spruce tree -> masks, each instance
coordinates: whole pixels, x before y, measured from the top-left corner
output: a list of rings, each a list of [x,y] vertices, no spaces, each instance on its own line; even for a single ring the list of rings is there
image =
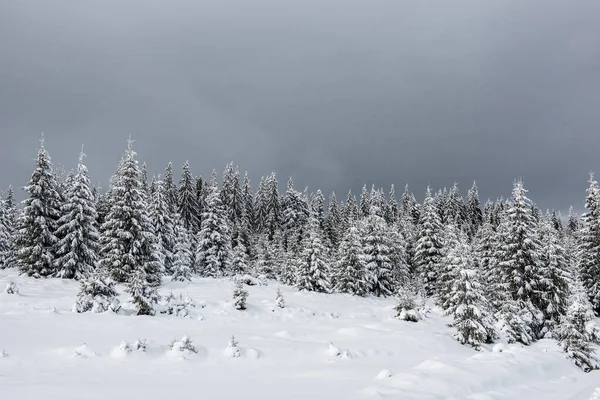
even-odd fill
[[[155,192],[151,195],[150,208],[150,216],[154,234],[157,240],[157,245],[161,254],[161,259],[165,273],[172,275],[175,256],[174,254],[175,248],[175,231],[173,215],[169,207],[167,194],[165,186],[159,178],[155,183]]]
[[[171,161],[169,162],[165,170],[163,182],[166,199],[169,209],[173,215],[178,211],[177,193],[177,189],[175,186],[173,175],[173,169]]]
[[[370,211],[370,204],[371,206],[369,193],[368,193],[366,184],[365,184],[362,189],[360,199],[359,211],[360,217],[366,217],[369,215]]]
[[[335,290],[340,292],[353,294],[359,296],[364,296],[370,291],[370,284],[367,276],[366,265],[364,250],[359,230],[356,226],[351,226],[347,231],[340,245],[339,252],[339,259],[336,266],[335,284]]]
[[[483,215],[479,198],[478,192],[478,188],[475,181],[473,185],[468,192],[465,206],[466,216],[467,231],[470,239],[473,239],[481,226],[483,222]]]
[[[502,317],[510,324],[515,315],[528,326],[524,327],[521,322],[511,328],[516,332],[515,340],[528,344],[539,337],[543,326],[543,301],[541,297],[541,256],[542,246],[539,239],[536,223],[532,213],[531,204],[521,181],[517,181],[514,185],[511,204],[501,222],[503,235],[498,254],[499,281],[503,287],[508,301],[513,301],[503,309]]]
[[[113,280],[120,283],[131,282],[137,270],[143,270],[135,275],[137,280],[134,285],[141,285],[140,279],[146,279],[147,286],[158,286],[160,282],[160,273],[163,267],[160,263],[160,250],[157,245],[157,240],[153,233],[152,223],[148,211],[148,205],[142,189],[140,178],[140,171],[131,138],[128,142],[128,147],[112,180],[112,185],[109,195],[110,210],[101,229],[101,236],[100,265],[107,270]],[[136,293],[140,293],[136,287]]]
[[[585,201],[585,205],[587,212],[581,217],[581,227],[578,233],[580,259],[579,272],[581,276],[582,283],[592,305],[595,313],[600,316],[600,190],[593,174],[590,174],[588,193]]]
[[[442,251],[442,225],[432,196],[430,188],[428,188],[424,202],[417,231],[417,238],[415,248],[414,262],[417,272],[421,276],[427,296],[434,295],[438,275],[440,268],[440,263],[443,256]]]
[[[397,221],[399,213],[398,205],[395,193],[395,189],[394,184],[392,184],[390,190],[388,201],[385,211],[385,218],[389,225]]]
[[[232,255],[230,230],[225,212],[222,205],[220,196],[216,181],[211,182],[211,191],[206,200],[206,207],[202,217],[201,229],[197,237],[198,245],[196,255],[196,261],[203,276],[210,277],[221,277],[230,275],[230,266]]]
[[[331,285],[329,278],[329,265],[326,258],[326,250],[322,243],[318,220],[312,216],[309,221],[309,228],[303,242],[303,250],[297,265],[296,283],[299,290],[322,292],[329,293]]]
[[[244,214],[251,232],[256,231],[256,219],[254,203],[254,196],[249,177],[247,172],[245,172],[242,191],[242,198],[244,209]]]
[[[239,180],[239,172],[238,167],[234,168],[233,163],[227,165],[223,175],[223,185],[220,193],[222,202],[227,215],[231,224],[235,224],[239,222],[244,211],[243,192]]]
[[[448,298],[445,304],[446,310],[446,315],[451,315],[453,318],[452,326],[458,330],[454,337],[462,344],[467,344],[479,350],[483,343],[489,343],[495,338],[492,318],[488,311],[488,306],[481,286],[477,279],[477,275],[474,269],[469,268],[470,259],[469,255],[459,256],[459,252],[465,250],[467,246],[460,246],[462,250],[456,250],[455,253],[462,261],[455,264],[456,270],[453,278],[450,284],[450,290]]]
[[[61,211],[62,216],[59,220],[56,234],[59,239],[56,248],[55,266],[57,271],[57,277],[80,280],[90,275],[96,267],[99,248],[99,234],[97,228],[97,213],[88,175],[88,171],[83,161],[85,155],[81,152],[77,172],[70,187],[65,190],[65,202],[62,206]]]
[[[186,229],[192,234],[198,232],[200,225],[199,214],[200,216],[198,201],[194,184],[194,180],[192,176],[187,160],[182,169],[182,174],[179,185],[178,194],[178,213]]]
[[[246,275],[249,271],[247,260],[247,252],[245,246],[240,241],[233,249],[233,253],[231,265],[231,274],[234,276],[241,276]]]
[[[390,232],[384,219],[380,214],[381,210],[377,206],[372,206],[370,215],[365,219],[361,225],[361,233],[365,258],[365,263],[370,286],[370,292],[378,296],[388,296],[393,294],[395,285],[394,272],[394,266],[392,265],[393,251],[393,244],[390,237]]]
[[[325,222],[325,232],[329,242],[333,250],[337,249],[340,243],[343,232],[341,231],[342,227],[342,218],[340,209],[339,209],[335,192],[332,193],[329,199],[328,211]]]
[[[187,230],[179,220],[175,225],[175,235],[176,239],[174,249],[174,261],[172,271],[172,281],[190,281],[193,269],[193,251],[190,236]]]
[[[561,346],[568,356],[578,367],[587,372],[600,368],[600,361],[595,355],[594,344],[600,344],[600,330],[596,325],[594,319],[594,313],[590,302],[580,281],[576,279],[574,285],[566,315],[561,318],[561,322],[557,330],[556,334]]]
[[[274,171],[265,182],[266,188],[263,219],[264,226],[270,242],[274,239],[276,231],[280,230],[281,216],[281,206],[279,196],[278,182]]]
[[[540,242],[542,243],[541,260],[542,265],[540,273],[541,277],[540,287],[542,311],[544,312],[544,327],[541,336],[552,332],[560,321],[560,319],[566,312],[568,306],[569,294],[569,281],[571,281],[569,262],[564,248],[560,239],[560,233],[555,229],[551,220],[546,220],[541,224],[540,235]]]
[[[5,200],[0,199],[0,269],[3,269],[7,267],[7,261],[10,256],[9,252],[10,250],[10,246],[11,232],[9,218]]]
[[[18,229],[13,246],[16,256],[17,265],[21,273],[36,278],[55,276],[56,270],[54,265],[55,255],[57,221],[60,217],[61,197],[58,190],[58,185],[52,170],[52,166],[50,157],[44,146],[44,140],[42,136],[41,145],[37,157],[34,171],[27,186],[23,189],[28,193],[28,197],[24,202],[23,210],[17,225]]]

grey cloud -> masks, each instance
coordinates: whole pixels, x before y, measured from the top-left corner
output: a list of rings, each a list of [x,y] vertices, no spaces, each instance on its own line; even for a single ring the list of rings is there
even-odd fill
[[[195,173],[207,176],[214,167],[220,172],[231,159],[250,172],[256,185],[259,177],[275,169],[282,184],[292,175],[299,187],[321,188],[343,197],[350,187],[357,192],[364,183],[382,186],[409,184],[420,198],[428,182],[439,188],[458,181],[464,191],[477,179],[482,197],[509,196],[513,178],[523,177],[533,199],[543,207],[566,209],[570,203],[581,209],[588,171],[599,170],[600,118],[600,5],[594,0],[481,2],[472,0],[419,2],[361,1],[183,1],[140,0],[89,2],[67,0],[26,2],[9,0],[0,3],[0,134],[2,138],[0,187],[24,184],[30,172],[40,132],[44,131],[53,160],[72,166],[84,142],[93,179],[107,182],[130,135],[135,139],[137,151],[153,172],[161,172],[170,159],[177,167],[189,158]]]

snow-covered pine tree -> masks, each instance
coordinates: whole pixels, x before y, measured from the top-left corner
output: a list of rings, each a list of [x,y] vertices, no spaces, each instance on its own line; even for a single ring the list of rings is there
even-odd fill
[[[154,234],[157,240],[157,244],[161,254],[161,260],[166,274],[172,274],[175,257],[174,253],[175,249],[175,231],[173,215],[169,207],[167,194],[165,186],[159,175],[155,183],[155,191],[151,194],[150,207],[150,216]]]
[[[281,292],[280,288],[278,288],[276,293],[275,304],[280,308],[285,308],[285,300],[282,293]]]
[[[581,217],[581,225],[577,236],[579,243],[579,258],[580,264],[578,269],[581,276],[582,283],[592,305],[595,313],[600,316],[600,190],[593,174],[590,174],[588,193],[585,201],[585,205],[587,212]]]
[[[415,248],[414,262],[417,272],[421,276],[427,296],[434,295],[438,275],[440,268],[440,263],[443,256],[442,251],[443,244],[442,239],[442,225],[429,187],[428,187],[420,216],[420,220],[417,229],[417,238]]]
[[[377,296],[388,296],[393,294],[396,282],[394,278],[394,267],[392,263],[394,245],[391,240],[390,236],[390,232],[386,223],[381,215],[381,211],[377,206],[372,206],[370,215],[362,221],[360,228],[360,232],[363,244],[364,258],[367,274],[370,286],[369,291]]]
[[[396,222],[398,218],[399,214],[398,203],[396,197],[394,184],[392,184],[390,189],[388,201],[385,211],[385,219],[388,224],[392,224]]]
[[[174,261],[172,271],[172,281],[190,281],[193,269],[192,259],[193,251],[190,236],[188,230],[184,227],[182,222],[178,221],[174,226],[175,232]]]
[[[235,169],[232,162],[226,166],[223,176],[223,185],[220,193],[223,206],[231,224],[235,224],[239,222],[242,216],[244,207],[242,188],[241,188],[239,180],[239,170],[236,165]]]
[[[273,172],[266,181],[266,191],[263,220],[264,227],[270,242],[274,239],[276,231],[280,230],[281,218],[281,206],[279,196],[278,182],[276,178],[276,174]]]
[[[342,217],[340,209],[339,209],[335,192],[332,193],[329,199],[328,211],[325,222],[325,232],[328,239],[328,243],[330,243],[333,250],[336,250],[339,246],[343,232],[341,231],[342,225]]]
[[[17,225],[18,229],[13,244],[15,251],[17,265],[21,273],[36,278],[53,276],[57,272],[54,266],[57,222],[60,217],[61,197],[58,190],[58,185],[52,170],[52,166],[50,157],[44,146],[44,138],[42,137],[34,171],[27,186],[23,189],[28,193],[28,198],[23,202],[24,206]]]
[[[192,234],[196,234],[200,228],[200,221],[199,217],[200,213],[197,196],[196,197],[195,183],[191,173],[188,160],[187,160],[182,169],[182,173],[177,194],[178,198],[178,212],[185,227]]]
[[[177,212],[178,208],[177,201],[177,189],[174,182],[173,173],[173,167],[171,162],[169,162],[165,170],[163,182],[166,199],[169,209],[173,215]]]
[[[540,292],[542,305],[544,314],[544,327],[541,333],[541,336],[552,333],[559,322],[561,317],[566,313],[569,297],[569,283],[571,280],[569,262],[560,238],[560,232],[554,229],[553,223],[551,219],[544,219],[540,226],[540,241],[543,247],[540,256],[542,266],[540,270],[541,278]]]
[[[478,231],[473,241],[473,250],[478,278],[481,284],[486,287],[489,294],[488,299],[492,304],[496,305],[496,298],[495,294],[500,290],[495,276],[497,261],[495,257],[495,249],[497,244],[496,237],[496,233],[491,223],[485,222]]]
[[[230,275],[230,265],[232,257],[231,241],[230,230],[225,212],[222,205],[218,187],[216,181],[211,182],[211,191],[206,200],[206,206],[202,218],[201,229],[197,236],[197,242],[196,261],[203,276],[210,277],[221,277]]]
[[[115,285],[105,268],[99,266],[91,274],[80,281],[80,287],[76,302],[73,308],[73,311],[81,313],[90,311],[96,313],[101,313],[110,310],[117,312],[120,308],[118,300],[118,294],[115,288]]]
[[[250,180],[248,176],[248,172],[246,170],[244,177],[243,185],[242,190],[242,198],[244,209],[245,217],[249,224],[249,232],[256,232],[256,220],[253,191],[251,185]]]
[[[61,217],[58,222],[56,234],[59,239],[56,248],[55,268],[57,272],[56,277],[80,280],[90,275],[97,266],[99,247],[99,235],[96,224],[97,218],[96,206],[90,184],[87,168],[84,164],[85,153],[81,152],[76,174],[71,185],[64,194],[65,200],[61,208]]]
[[[370,205],[371,205],[369,192],[368,192],[366,184],[365,184],[362,189],[360,198],[359,211],[360,217],[366,217],[369,215],[370,211]]]
[[[324,197],[322,192],[319,188],[312,199],[311,205],[313,216],[317,219],[321,232],[324,232],[325,228],[325,220],[326,214],[325,212]]]
[[[134,269],[126,286],[126,291],[131,297],[131,302],[137,307],[137,315],[155,315],[155,306],[160,299],[156,286],[151,285],[151,283],[155,278],[149,277],[144,266],[139,266]]]
[[[343,227],[340,231],[345,232],[348,227],[356,222],[359,218],[359,211],[356,199],[351,190],[349,190],[344,206],[343,213]]]
[[[455,277],[461,269],[473,269],[471,249],[468,246],[464,232],[459,229],[455,223],[450,223],[444,227],[443,236],[443,246],[439,272],[436,284],[436,302],[446,311],[451,305],[448,301],[451,295]]]
[[[321,235],[318,220],[314,217],[309,218],[309,225],[303,243],[303,250],[297,264],[296,284],[299,290],[322,292],[329,293],[331,285],[330,282],[329,265],[326,256],[326,250],[322,243]]]
[[[287,185],[287,189],[282,201],[282,218],[283,242],[284,250],[286,251],[290,250],[297,251],[300,243],[298,236],[302,228],[307,223],[310,212],[309,211],[308,205],[302,198],[302,194],[294,189],[292,178],[289,178]]]
[[[577,214],[573,211],[573,207],[571,206],[570,205],[568,219],[566,230],[565,230],[567,235],[572,237],[575,236],[578,231],[580,227],[579,218]]]
[[[363,245],[361,241],[361,236],[357,227],[352,225],[347,231],[340,245],[335,277],[335,290],[340,292],[353,294],[359,296],[364,296],[370,291],[370,283],[367,276],[365,257]]]
[[[467,231],[469,235],[469,239],[472,240],[481,226],[483,222],[483,215],[479,198],[478,189],[475,181],[471,188],[468,192],[465,206],[466,218],[466,225]]]
[[[5,200],[0,198],[0,269],[3,269],[7,267],[7,263],[6,261],[9,257],[11,233],[9,218]]]
[[[243,276],[249,273],[249,269],[247,259],[247,251],[243,243],[239,242],[233,249],[233,255],[231,263],[231,276]]]
[[[245,310],[246,308],[246,303],[248,295],[248,292],[244,289],[242,281],[238,281],[235,286],[234,292],[233,293],[233,297],[234,307],[238,310]]]
[[[600,344],[600,330],[596,325],[594,319],[594,313],[590,302],[584,288],[579,280],[575,278],[571,296],[569,301],[570,305],[565,316],[561,317],[561,322],[557,329],[556,336],[560,342],[561,346],[566,353],[568,358],[572,359],[575,364],[586,372],[600,368],[600,361],[595,355],[595,350],[592,344]]]
[[[453,251],[460,261],[455,263],[455,274],[451,281],[447,300],[445,304],[446,310],[446,315],[450,315],[454,318],[451,325],[458,330],[454,337],[462,344],[467,344],[479,350],[483,343],[489,343],[495,338],[493,322],[482,288],[477,279],[477,273],[472,267],[471,257],[468,253],[459,254],[464,251],[468,251],[468,246],[461,244],[460,249]]]
[[[108,271],[112,279],[119,283],[130,282],[136,270],[142,269],[144,273],[138,273],[135,277],[147,279],[147,284],[154,287],[160,285],[162,265],[160,263],[160,252],[154,234],[146,200],[141,187],[140,176],[140,171],[133,146],[133,141],[130,139],[125,153],[113,178],[109,196],[110,209],[105,222],[102,226],[100,239],[101,245],[99,264]]]
[[[507,323],[517,335],[513,339],[528,344],[539,337],[543,327],[543,302],[540,294],[541,284],[541,255],[542,249],[535,220],[533,219],[531,204],[521,181],[516,181],[514,185],[511,203],[501,223],[502,241],[497,254],[499,274],[499,281],[506,292],[506,299],[499,317],[501,323]],[[516,317],[525,323],[526,328],[520,322],[513,326],[510,321],[514,321]]]

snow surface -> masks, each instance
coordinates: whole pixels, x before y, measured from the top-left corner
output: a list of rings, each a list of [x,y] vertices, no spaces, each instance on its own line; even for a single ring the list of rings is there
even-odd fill
[[[222,399],[447,399],[491,400],[495,399],[600,400],[600,370],[585,374],[567,360],[554,341],[543,340],[529,347],[517,345],[488,346],[480,353],[462,345],[452,338],[453,331],[436,308],[419,324],[392,319],[394,300],[299,292],[295,289],[275,284],[249,287],[248,309],[240,312],[233,307],[232,296],[234,284],[229,280],[195,279],[190,283],[165,281],[159,292],[189,295],[197,304],[187,319],[170,315],[136,316],[125,305],[123,314],[78,314],[71,312],[78,288],[77,282],[56,279],[38,280],[19,276],[13,271],[0,271],[0,288],[12,280],[19,286],[20,294],[0,293],[0,383],[0,399],[79,399],[133,399],[158,400],[184,398]],[[197,352],[170,350],[170,344],[189,335]],[[226,350],[232,334],[237,339],[240,358],[231,358]],[[275,301],[278,286],[285,298],[286,308],[278,308]],[[136,344],[137,339],[148,339],[145,348]]]

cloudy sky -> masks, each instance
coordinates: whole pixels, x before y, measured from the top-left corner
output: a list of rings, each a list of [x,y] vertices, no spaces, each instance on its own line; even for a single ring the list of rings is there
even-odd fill
[[[131,134],[141,159],[147,162],[151,173],[162,171],[170,159],[178,167],[188,158],[195,173],[206,176],[232,160],[255,179],[275,169],[282,185],[291,174],[298,186],[336,190],[341,198],[349,188],[358,189],[365,183],[383,186],[409,184],[420,199],[427,183],[439,188],[457,181],[465,191],[476,179],[483,198],[509,195],[513,178],[523,177],[532,198],[542,207],[566,209],[570,203],[581,209],[589,170],[600,170],[600,2],[593,0],[428,1],[424,0],[178,0],[28,1],[2,0],[0,8],[0,187],[24,185],[31,171],[41,131],[54,161],[73,168],[83,143],[93,180],[108,180]]]

